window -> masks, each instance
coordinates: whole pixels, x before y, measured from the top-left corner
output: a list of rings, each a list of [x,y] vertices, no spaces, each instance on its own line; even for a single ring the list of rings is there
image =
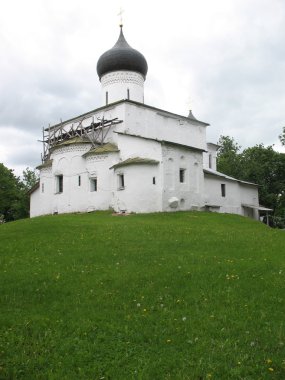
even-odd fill
[[[118,188],[119,190],[123,190],[125,187],[124,174],[119,174],[118,177]]]
[[[153,177],[153,181],[152,182],[154,186],[156,183],[156,177]]]
[[[81,186],[81,176],[79,174],[78,179],[78,186]]]
[[[105,95],[106,99],[106,105],[108,105],[108,90]]]
[[[209,153],[209,168],[212,168],[212,154]]]
[[[56,178],[56,193],[62,193],[63,191],[63,175],[57,175]]]
[[[131,90],[127,89],[127,98],[129,101],[130,97],[130,91]]]
[[[179,169],[179,179],[180,183],[184,183],[185,181],[185,169]]]
[[[225,197],[226,195],[226,185],[225,184],[221,184],[221,193],[222,197]]]
[[[96,192],[97,190],[97,178],[93,178],[91,179],[90,180],[90,191],[92,192]]]

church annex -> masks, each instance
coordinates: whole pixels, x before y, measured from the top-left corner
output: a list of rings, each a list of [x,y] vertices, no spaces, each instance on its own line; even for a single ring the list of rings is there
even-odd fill
[[[132,212],[136,213],[187,210],[204,210],[240,214],[258,219],[259,210],[258,189],[256,185],[235,179],[216,171],[216,157],[217,145],[206,142],[207,123],[197,120],[190,111],[188,116],[179,115],[144,104],[144,84],[148,69],[147,61],[141,53],[129,46],[125,39],[121,26],[120,35],[116,44],[99,58],[97,65],[97,72],[102,86],[102,106],[84,114],[50,127],[43,131],[43,139],[44,151],[42,157],[42,164],[38,166],[40,173],[40,182],[31,192],[31,201],[30,216],[60,213],[83,212],[112,209],[118,213]]]

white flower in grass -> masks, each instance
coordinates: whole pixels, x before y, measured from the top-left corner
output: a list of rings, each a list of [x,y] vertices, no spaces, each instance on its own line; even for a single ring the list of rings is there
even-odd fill
[[[139,303],[137,303],[137,307],[140,307],[142,305]]]
[[[182,316],[182,321],[185,322],[187,318],[184,316],[183,318]]]

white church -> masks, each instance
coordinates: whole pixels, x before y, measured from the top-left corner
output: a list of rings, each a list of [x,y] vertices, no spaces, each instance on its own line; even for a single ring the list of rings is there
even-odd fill
[[[144,103],[144,84],[148,69],[146,58],[126,42],[121,26],[119,38],[114,47],[104,53],[98,60],[97,71],[101,83],[102,105],[96,109],[43,130],[43,147],[42,164],[38,166],[40,173],[40,181],[31,191],[30,217],[40,216],[38,215],[96,211],[111,209],[118,213],[142,213],[187,210],[199,210],[238,214],[258,219],[260,210],[257,185],[229,177],[216,171],[216,154],[218,145],[206,141],[206,130],[209,124],[196,119],[191,112],[185,117]]]

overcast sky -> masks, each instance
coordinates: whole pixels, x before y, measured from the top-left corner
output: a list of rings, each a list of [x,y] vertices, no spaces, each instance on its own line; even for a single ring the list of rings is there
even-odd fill
[[[0,161],[20,175],[27,166],[33,168],[40,163],[41,143],[36,141],[41,138],[42,128],[91,110],[101,106],[100,85],[96,71],[97,60],[102,53],[114,45],[119,35],[119,8],[123,8],[124,35],[129,44],[144,54],[147,60],[149,69],[145,85],[145,103],[176,113],[187,115],[190,108],[197,118],[211,124],[208,128],[208,141],[217,142],[221,134],[231,136],[244,147],[262,143],[269,145],[275,144],[275,149],[283,151],[277,139],[285,123],[285,0],[193,0],[161,1],[109,0],[104,2],[93,0],[0,0]]]

